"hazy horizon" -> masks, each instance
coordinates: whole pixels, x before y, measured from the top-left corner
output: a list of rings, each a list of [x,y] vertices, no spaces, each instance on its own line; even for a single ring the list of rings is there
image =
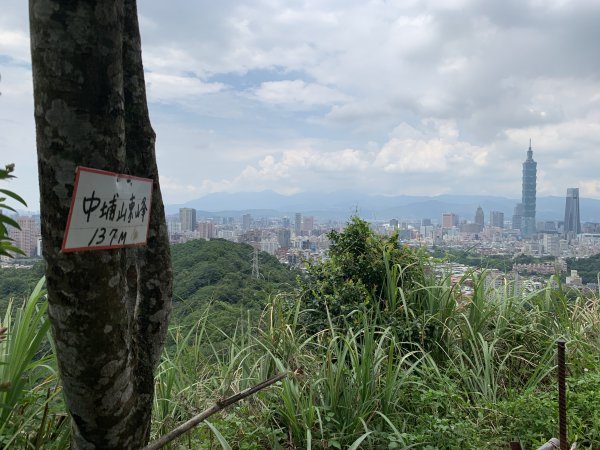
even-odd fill
[[[180,207],[196,208],[204,217],[235,216],[250,213],[258,217],[270,217],[290,215],[298,212],[326,219],[335,218],[343,221],[355,213],[368,220],[405,219],[411,220],[429,218],[437,222],[443,212],[455,212],[463,219],[473,221],[476,208],[481,205],[486,217],[493,211],[504,211],[506,221],[510,221],[516,204],[520,199],[501,196],[468,194],[445,194],[438,196],[376,195],[347,190],[327,193],[314,191],[288,195],[281,194],[271,191],[236,193],[214,193],[183,203],[165,203],[165,212],[169,216],[178,214]],[[537,221],[560,221],[564,218],[565,196],[538,196]],[[582,222],[600,222],[600,200],[582,197],[580,203]],[[38,214],[39,210],[16,209],[23,215]]]

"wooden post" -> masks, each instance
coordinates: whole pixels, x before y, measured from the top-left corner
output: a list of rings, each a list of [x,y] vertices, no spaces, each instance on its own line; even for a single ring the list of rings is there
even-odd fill
[[[558,339],[557,342],[558,376],[558,386],[559,434],[560,450],[568,450],[567,431],[567,411],[566,388],[566,382],[565,345],[565,339]]]

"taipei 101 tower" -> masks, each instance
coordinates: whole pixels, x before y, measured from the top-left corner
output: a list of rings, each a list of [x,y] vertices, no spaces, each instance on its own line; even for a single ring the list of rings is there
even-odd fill
[[[536,182],[537,164],[533,159],[533,153],[530,139],[530,144],[527,153],[527,158],[523,163],[522,196],[523,214],[522,216],[521,231],[522,236],[527,238],[533,236],[536,232]]]

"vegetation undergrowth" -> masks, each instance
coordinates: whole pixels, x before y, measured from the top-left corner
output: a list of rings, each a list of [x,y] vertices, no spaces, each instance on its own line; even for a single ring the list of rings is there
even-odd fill
[[[555,341],[560,336],[568,341],[570,438],[579,442],[579,448],[599,448],[598,421],[600,367],[596,357],[599,350],[600,304],[598,298],[567,298],[557,280],[549,280],[548,287],[528,296],[515,296],[507,290],[486,289],[485,274],[472,273],[473,295],[465,299],[448,278],[436,279],[425,256],[397,246],[394,239],[377,238],[358,218],[334,241],[332,258],[311,268],[296,292],[272,296],[258,324],[249,321],[233,333],[225,333],[227,345],[225,350],[214,346],[203,332],[210,315],[199,321],[191,335],[195,343],[173,353],[182,363],[173,362],[181,379],[176,392],[183,392],[180,404],[188,415],[200,409],[197,399],[204,405],[260,381],[279,371],[288,371],[288,379],[225,412],[181,441],[181,448],[298,448],[375,448],[472,449],[501,448],[517,436],[526,448],[535,448],[557,434],[555,382]],[[193,396],[183,390],[190,385],[186,379],[194,380]],[[198,347],[212,348],[212,354],[198,353]],[[377,276],[366,268],[378,266]],[[364,240],[360,245],[353,245],[355,239]]]
[[[6,189],[0,188],[0,256],[12,257],[17,254],[24,255],[24,252],[13,244],[11,239],[8,234],[8,226],[20,229],[19,224],[14,220],[3,213],[4,210],[15,212],[17,211],[6,202],[10,199],[27,207],[27,205],[24,199],[12,191]],[[14,170],[14,164],[9,164],[3,169],[0,168],[0,181],[15,178],[12,174]]]
[[[50,349],[49,322],[46,316],[47,304],[43,290],[44,279],[42,279],[22,306],[16,308],[13,301],[9,303],[1,323],[0,338],[0,448],[29,449],[62,449],[68,447],[68,423],[61,398],[54,354]]]
[[[369,449],[373,448],[466,449],[506,448],[508,441],[519,437],[525,449],[535,449],[557,433],[555,342],[560,337],[567,340],[569,437],[582,449],[600,448],[600,362],[600,299],[566,296],[558,280],[549,280],[546,288],[529,295],[514,295],[510,289],[486,289],[485,272],[465,275],[472,280],[472,293],[468,298],[447,278],[435,278],[428,256],[397,245],[397,239],[376,237],[366,224],[355,218],[334,240],[332,258],[310,267],[294,292],[270,293],[269,302],[257,319],[252,312],[238,319],[236,327],[216,328],[209,307],[197,312],[194,324],[174,322],[157,376],[152,437],[158,437],[221,399],[285,370],[287,379],[223,411],[172,444],[170,448],[243,449]],[[10,421],[11,436],[17,436],[25,449],[43,420],[45,394],[55,375],[43,365],[53,366],[38,349],[29,359],[37,364],[25,378],[24,391],[34,393],[29,404],[24,393]],[[50,397],[48,410],[58,417],[56,397]],[[28,431],[16,432],[20,422]],[[42,330],[43,314],[35,330]]]
[[[563,319],[571,324],[564,327],[555,312],[542,309],[546,292],[540,292],[536,298],[513,299],[509,305],[489,299],[477,314],[469,314],[474,302],[457,311],[446,324],[445,348],[438,352],[425,351],[419,343],[403,342],[393,327],[380,325],[372,315],[362,314],[360,327],[331,326],[311,335],[299,323],[299,316],[311,312],[288,307],[289,298],[275,297],[265,312],[259,326],[231,338],[227,352],[218,352],[208,358],[198,352],[195,344],[177,348],[178,369],[172,372],[178,379],[170,417],[180,415],[188,417],[216,400],[260,381],[277,371],[289,371],[288,379],[211,420],[211,425],[232,448],[349,448],[358,441],[360,448],[482,449],[503,447],[514,437],[520,438],[526,448],[536,448],[557,433],[554,358],[555,339],[559,336],[568,336],[570,437],[579,441],[579,448],[598,448],[600,444],[598,407],[600,403],[597,393],[600,388],[600,372],[596,361],[599,318],[598,300],[581,300],[566,306]],[[210,428],[204,427],[188,435],[192,448],[212,448],[210,442],[219,445]],[[481,314],[487,318],[481,324],[470,321]],[[193,333],[194,339],[202,334],[200,323]]]

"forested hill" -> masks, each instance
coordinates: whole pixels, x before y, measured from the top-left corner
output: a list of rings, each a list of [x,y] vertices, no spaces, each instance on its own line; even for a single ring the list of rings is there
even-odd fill
[[[263,252],[259,252],[259,278],[252,277],[252,265],[253,249],[250,245],[235,243],[220,239],[210,241],[196,240],[172,246],[172,259],[174,279],[174,294],[173,301],[174,321],[189,323],[198,318],[209,303],[217,310],[239,311],[243,309],[262,310],[269,296],[281,291],[291,289],[295,286],[296,273],[280,263],[275,257]]]
[[[190,323],[199,318],[209,303],[214,308],[214,316],[225,316],[224,312],[237,317],[248,309],[259,313],[266,303],[268,296],[284,290],[290,290],[295,286],[296,272],[291,271],[274,257],[263,252],[259,252],[259,279],[252,278],[252,264],[253,248],[246,244],[240,244],[219,239],[210,241],[196,240],[171,246],[174,279],[173,314],[171,323]],[[0,269],[0,314],[4,313],[9,297],[21,300],[30,293],[43,274],[43,264],[41,260],[33,269]],[[213,323],[219,322],[216,317]]]
[[[598,279],[598,275],[600,274],[600,253],[586,258],[567,258],[567,270],[570,275],[570,270],[577,270],[582,279],[585,284],[590,283],[596,283]]]
[[[23,298],[27,297],[33,290],[43,274],[44,269],[43,262],[39,261],[30,269],[0,268],[0,320],[2,319],[10,298],[16,299],[21,305]]]

